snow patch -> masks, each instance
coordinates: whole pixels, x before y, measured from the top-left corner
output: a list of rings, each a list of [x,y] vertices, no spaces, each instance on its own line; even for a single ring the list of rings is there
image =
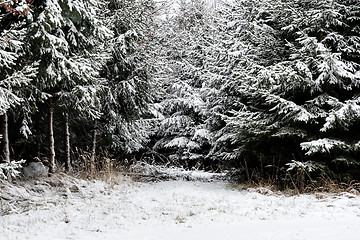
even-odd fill
[[[301,195],[288,197],[281,194],[269,192],[265,195],[253,190],[238,191],[228,187],[227,182],[172,181],[144,183],[133,182],[126,178],[120,176],[115,185],[109,185],[101,181],[86,181],[63,176],[50,178],[45,178],[41,181],[27,182],[17,186],[6,183],[2,184],[0,194],[0,236],[4,239],[32,239],[36,240],[61,239],[82,239],[87,240],[104,239],[125,239],[129,240],[142,239],[152,240],[169,239],[240,239],[262,240],[266,239],[289,240],[305,239],[310,240],[320,239],[335,240],[341,239],[356,240],[360,233],[360,198],[355,195],[326,195],[319,198],[314,195]],[[24,211],[15,208],[15,204],[23,203]],[[4,192],[12,193],[8,197],[2,196]],[[6,209],[11,210],[12,205],[16,211],[3,212]],[[16,203],[13,199],[19,199]]]

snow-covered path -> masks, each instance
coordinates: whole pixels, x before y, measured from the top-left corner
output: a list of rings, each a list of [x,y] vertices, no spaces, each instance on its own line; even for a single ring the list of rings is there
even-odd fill
[[[171,181],[152,183],[136,183],[127,180],[118,185],[111,187],[102,182],[89,182],[78,180],[68,185],[64,184],[62,192],[58,189],[51,192],[41,189],[42,194],[35,196],[27,196],[32,205],[32,209],[21,213],[14,213],[0,217],[0,239],[82,239],[86,240],[99,239],[153,240],[202,239],[210,240],[214,239],[277,240],[318,240],[322,239],[331,240],[358,240],[360,235],[360,197],[348,193],[340,195],[305,195],[288,197],[261,189],[241,191],[230,189],[225,182],[203,182]],[[79,188],[74,191],[70,191],[75,184]],[[22,195],[30,194],[17,189]]]

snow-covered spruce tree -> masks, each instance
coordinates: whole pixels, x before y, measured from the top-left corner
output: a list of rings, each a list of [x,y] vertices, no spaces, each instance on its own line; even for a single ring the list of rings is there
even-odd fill
[[[282,58],[270,55],[268,64],[255,59],[254,64],[246,74],[239,74],[233,82],[242,82],[239,86],[229,82],[228,89],[235,89],[244,107],[240,110],[230,111],[231,115],[225,117],[226,126],[221,130],[218,141],[224,159],[230,159],[239,164],[244,158],[253,168],[262,166],[275,165],[282,167],[288,164],[290,170],[297,169],[301,171],[322,171],[326,169],[344,179],[356,178],[358,172],[359,142],[357,134],[359,123],[359,65],[357,60],[359,56],[359,3],[355,1],[276,1],[271,5],[265,4],[258,8],[259,14],[253,15],[256,22],[262,26],[264,35],[270,29],[281,42],[287,41],[280,50]]]
[[[21,59],[24,54],[23,47],[23,42],[25,37],[24,20],[30,12],[30,9],[26,1],[9,1],[0,4],[0,8],[1,12],[0,17],[0,94],[0,112],[2,124],[2,131],[3,158],[5,162],[10,162],[9,138],[8,127],[8,111],[12,111],[14,107],[22,102],[22,89],[27,87],[32,78],[37,74],[36,64],[27,63],[23,65],[19,64],[19,59]]]
[[[175,3],[169,2],[168,8],[163,9],[164,13],[162,15],[157,41],[159,42],[159,61],[158,63],[161,67],[157,75],[157,79],[162,90],[158,97],[159,99],[155,107],[159,114],[158,125],[158,130],[154,136],[153,150],[157,153],[162,155],[168,158],[172,164],[179,165],[189,168],[210,165],[205,160],[209,146],[209,134],[205,124],[206,114],[206,103],[203,98],[201,90],[202,89],[201,72],[204,67],[206,39],[209,34],[209,12],[204,2],[197,0],[183,0]]]
[[[152,100],[154,93],[152,80],[153,64],[153,50],[151,44],[154,32],[153,27],[153,20],[155,12],[155,6],[152,0],[139,1],[125,0],[111,0],[108,5],[109,11],[110,28],[113,33],[113,37],[110,41],[110,45],[111,55],[102,71],[102,75],[106,80],[108,90],[102,97],[102,110],[104,114],[100,120],[98,125],[99,129],[99,135],[102,140],[101,146],[118,156],[132,153],[142,149],[148,140],[148,136],[151,132],[147,120],[142,118],[147,110],[149,104]]]
[[[94,53],[99,44],[99,38],[107,38],[106,30],[97,17],[101,5],[101,1],[93,1],[89,2],[80,0],[64,1],[58,0],[38,2],[34,3],[33,19],[27,28],[27,41],[25,45],[27,50],[27,60],[39,61],[39,72],[33,84],[34,89],[30,94],[29,99],[36,103],[35,108],[37,114],[33,116],[33,127],[35,132],[32,140],[40,147],[43,143],[43,139],[44,130],[41,125],[45,123],[44,116],[48,115],[48,140],[50,172],[54,172],[56,168],[55,161],[54,123],[53,116],[55,109],[61,108],[65,117],[72,113],[73,117],[80,113],[93,119],[100,118],[98,91],[102,88],[103,82],[98,75],[99,59]]]
[[[260,21],[262,15],[266,14],[264,7],[270,4],[266,1],[245,1],[240,0],[221,5],[217,10],[216,27],[217,31],[208,50],[209,54],[206,60],[206,68],[202,75],[208,100],[208,114],[207,123],[214,139],[209,157],[216,160],[226,162],[233,166],[238,166],[241,162],[242,150],[244,147],[244,142],[237,142],[236,138],[243,135],[243,126],[236,130],[231,127],[232,123],[228,121],[233,117],[235,112],[250,114],[246,117],[248,120],[243,119],[242,123],[246,127],[250,127],[250,121],[254,120],[251,115],[247,106],[247,87],[253,85],[252,81],[256,80],[256,73],[264,66],[268,65],[281,58],[283,52],[281,45],[286,43],[280,41],[276,31]],[[240,124],[240,121],[233,121]]]
[[[295,8],[304,8],[301,24],[299,18],[294,18],[290,24],[283,28],[291,34],[297,34],[298,38],[294,44],[295,52],[292,52],[291,60],[295,61],[298,65],[303,64],[302,72],[310,72],[312,76],[310,90],[311,96],[306,99],[304,106],[307,111],[316,117],[317,125],[316,132],[310,135],[300,145],[306,156],[306,161],[318,162],[332,170],[339,178],[347,180],[359,177],[360,166],[359,157],[359,135],[358,137],[360,118],[360,61],[360,2],[351,0],[334,0],[334,1],[296,2]],[[299,27],[300,33],[295,30],[294,26]],[[301,45],[296,47],[296,43]]]
[[[70,119],[74,122],[87,122],[91,119],[93,131],[91,161],[94,166],[96,144],[97,122],[101,115],[101,96],[108,90],[105,79],[100,78],[100,71],[110,57],[110,53],[107,42],[113,37],[113,34],[107,26],[109,21],[106,18],[108,1],[97,0],[92,2],[82,1],[75,1],[71,4],[67,5],[61,4],[63,9],[63,13],[69,20],[65,27],[65,35],[67,40],[70,44],[72,61],[78,64],[73,73],[72,84],[65,86],[59,94],[60,106],[63,110],[64,119],[65,151],[65,167],[68,171],[71,167],[70,150],[71,152],[70,139],[70,133],[76,134],[70,131]],[[80,138],[80,136],[75,137]]]

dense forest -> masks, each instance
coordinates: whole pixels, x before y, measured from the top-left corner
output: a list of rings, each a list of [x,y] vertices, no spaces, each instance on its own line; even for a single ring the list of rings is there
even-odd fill
[[[12,169],[32,161],[40,161],[49,167],[51,173],[58,171],[94,171],[110,161],[114,165],[132,161],[149,161],[156,163],[215,171],[228,171],[239,180],[260,181],[264,179],[271,179],[281,184],[299,179],[303,181],[326,177],[346,182],[360,179],[360,2],[356,0],[241,0],[226,1],[182,0],[177,1],[127,0],[0,0],[0,100],[2,159],[0,178],[12,173]]]

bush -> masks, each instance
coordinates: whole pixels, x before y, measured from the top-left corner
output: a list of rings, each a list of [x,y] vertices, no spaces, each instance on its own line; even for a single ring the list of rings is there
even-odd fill
[[[5,180],[13,178],[16,178],[20,173],[20,171],[18,169],[22,168],[22,164],[26,163],[25,162],[25,160],[22,160],[18,161],[13,161],[5,163],[1,163],[0,166],[0,179],[5,179]]]

